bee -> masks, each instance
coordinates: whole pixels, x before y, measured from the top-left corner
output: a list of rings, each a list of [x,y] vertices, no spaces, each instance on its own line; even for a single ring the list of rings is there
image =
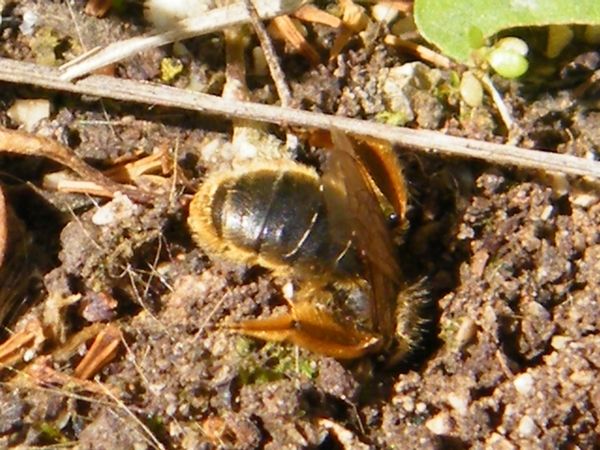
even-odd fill
[[[190,203],[188,223],[197,244],[210,256],[248,265],[257,265],[271,270],[277,279],[296,281],[299,288],[286,314],[236,323],[233,328],[243,334],[264,340],[289,342],[315,352],[340,359],[353,359],[369,353],[387,350],[396,342],[397,351],[404,355],[413,346],[415,334],[409,318],[416,316],[413,307],[399,295],[403,284],[393,239],[379,199],[384,197],[403,219],[406,206],[406,188],[399,165],[391,151],[372,146],[355,145],[342,132],[332,131],[333,148],[327,151],[321,175],[313,168],[291,160],[257,160],[229,170],[216,172],[208,176]],[[367,167],[374,168],[372,176]]]

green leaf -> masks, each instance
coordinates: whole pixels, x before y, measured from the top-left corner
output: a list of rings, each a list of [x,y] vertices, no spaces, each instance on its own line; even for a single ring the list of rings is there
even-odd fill
[[[469,58],[478,29],[486,39],[502,30],[518,27],[575,24],[600,25],[600,0],[415,0],[414,5],[415,22],[422,36],[435,45],[446,55],[460,61],[465,61]]]

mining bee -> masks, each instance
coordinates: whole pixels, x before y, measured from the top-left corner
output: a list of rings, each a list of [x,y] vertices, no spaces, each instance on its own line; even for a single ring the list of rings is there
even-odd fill
[[[331,135],[334,147],[327,151],[321,174],[311,167],[289,160],[256,160],[232,169],[209,174],[191,202],[188,223],[197,244],[211,257],[267,268],[280,280],[293,280],[299,286],[286,314],[236,323],[232,328],[243,334],[270,341],[287,341],[315,352],[341,359],[356,358],[366,353],[384,351],[395,347],[398,355],[405,355],[415,341],[417,310],[402,295],[403,284],[393,239],[380,200],[385,199],[403,219],[406,203],[406,189],[399,165],[389,148],[354,143],[344,134],[334,131]]]

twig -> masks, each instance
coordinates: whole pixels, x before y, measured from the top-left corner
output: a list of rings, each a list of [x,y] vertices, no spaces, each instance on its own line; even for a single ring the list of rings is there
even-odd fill
[[[77,59],[77,63],[69,63],[64,66],[61,78],[65,80],[72,80],[105,66],[112,64],[146,50],[174,42],[222,30],[229,27],[250,22],[248,10],[243,3],[235,3],[224,7],[211,10],[201,16],[180,20],[173,29],[166,32],[147,36],[137,37],[113,43],[101,50],[95,49],[89,54]],[[257,0],[256,7],[261,18],[266,19],[275,17],[279,15],[294,12],[301,4],[303,0]]]
[[[308,60],[311,64],[316,65],[320,62],[320,57],[316,50],[312,46],[294,24],[290,16],[286,15],[281,15],[273,19],[269,27],[285,37],[286,42],[295,53],[299,53]]]
[[[114,193],[112,193],[103,188],[96,183],[89,181],[65,179],[60,179],[57,181],[52,180],[51,178],[47,177],[44,181],[43,187],[65,193],[70,193],[87,194],[88,196],[92,196],[110,198],[114,198]]]
[[[328,13],[312,4],[305,4],[293,13],[292,15],[296,18],[303,21],[325,25],[336,29],[341,26],[342,22],[339,18]]]
[[[254,4],[258,0],[243,0],[248,9],[252,25],[261,45],[270,73],[280,100],[281,107],[294,107],[292,95],[284,73],[271,39],[262,21],[261,20]],[[289,130],[286,131],[286,147],[290,152],[297,146],[298,138]]]
[[[74,371],[74,376],[83,380],[89,380],[117,356],[117,350],[121,342],[122,336],[120,328],[113,324],[107,324],[96,336],[94,342],[87,352],[84,357],[76,367]]]
[[[410,129],[365,121],[281,107],[223,99],[215,96],[154,84],[95,75],[75,83],[68,82],[61,79],[57,70],[29,63],[0,58],[0,80],[21,84],[35,85],[50,89],[152,105],[159,105],[197,111],[208,114],[222,115],[228,118],[241,118],[277,124],[329,130],[335,128],[346,133],[385,140],[403,147],[410,147],[417,150],[454,156],[479,159],[502,165],[514,165],[525,168],[600,178],[600,162],[559,154],[450,136],[435,131]]]
[[[450,68],[452,63],[450,59],[431,49],[425,46],[408,40],[402,39],[400,37],[389,34],[383,39],[385,44],[399,48],[404,51],[421,59],[442,68]]]
[[[489,93],[496,108],[501,118],[501,119],[509,133],[513,130],[514,122],[512,116],[500,94],[495,87],[490,77],[486,74],[482,74],[479,78],[482,84],[484,89]]]
[[[107,195],[114,195],[115,192],[121,192],[131,197],[132,199],[146,203],[151,201],[151,196],[138,189],[116,183],[104,175],[99,171],[86,164],[83,160],[79,159],[71,150],[63,146],[56,141],[45,137],[33,135],[16,130],[11,130],[0,127],[0,152],[7,152],[24,155],[31,156],[45,157],[62,164],[66,166],[88,181],[92,181],[105,190]]]
[[[288,107],[293,106],[291,93],[286,81],[285,75],[281,67],[271,40],[254,4],[258,0],[244,0],[244,3],[248,9],[251,22],[255,32],[257,35],[267,63],[278,94],[281,102],[281,106]]]

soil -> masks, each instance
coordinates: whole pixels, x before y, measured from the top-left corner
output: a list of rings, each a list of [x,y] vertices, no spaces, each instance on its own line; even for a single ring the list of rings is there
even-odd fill
[[[281,283],[267,270],[211,259],[196,246],[186,226],[187,204],[205,173],[221,162],[205,149],[231,139],[231,124],[193,114],[47,92],[24,85],[2,85],[0,123],[16,128],[4,111],[18,98],[48,98],[53,113],[33,130],[59,139],[92,165],[104,169],[123,156],[149,154],[158,149],[170,148],[188,182],[173,189],[170,176],[159,177],[154,205],[135,204],[122,195],[108,201],[43,188],[42,178],[58,166],[39,160],[2,156],[2,179],[13,208],[27,227],[31,242],[27,264],[32,264],[28,306],[9,327],[14,331],[39,323],[47,339],[2,374],[0,389],[0,447],[22,447],[238,449],[355,448],[441,449],[600,448],[600,307],[600,205],[597,186],[590,181],[398,150],[409,186],[409,224],[398,252],[409,292],[422,307],[421,341],[408,358],[391,367],[380,354],[345,363],[285,344],[265,343],[232,333],[226,324],[286,311]],[[455,135],[503,142],[508,137],[495,109],[488,101],[473,109],[462,104],[451,72],[433,69],[382,44],[381,33],[367,45],[355,38],[337,60],[312,67],[296,54],[282,58],[295,102],[305,109],[381,121],[392,110],[407,126],[442,130]],[[555,72],[551,78],[530,77],[514,82],[494,78],[518,126],[509,137],[521,145],[598,160],[597,98],[592,84],[582,95],[582,87],[597,67],[598,51],[573,43],[553,65]],[[82,14],[86,2],[34,1],[4,2],[1,55],[15,59],[57,65],[88,48],[149,31],[137,4],[99,19]],[[144,53],[115,67],[115,76],[160,82],[160,61],[177,53],[185,69],[171,84],[219,94],[224,78],[224,46],[218,34],[185,42],[187,53],[169,46]],[[88,384],[26,375],[32,365],[69,378],[90,344],[86,330],[100,330],[105,323],[116,325],[124,337],[118,353]],[[267,76],[250,74],[251,99],[271,103],[277,96]],[[324,55],[336,36],[324,26],[310,26],[309,37]],[[33,35],[22,32],[23,15],[38,14]],[[318,160],[304,148],[298,154],[308,161]]]

